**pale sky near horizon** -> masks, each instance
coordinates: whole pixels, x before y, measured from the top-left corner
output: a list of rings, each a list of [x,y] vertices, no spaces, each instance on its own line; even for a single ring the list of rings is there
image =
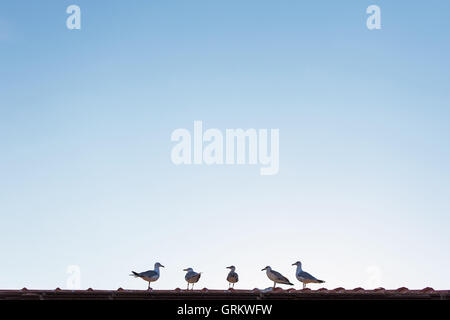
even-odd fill
[[[157,260],[166,266],[155,289],[185,288],[183,267],[205,272],[196,288],[227,288],[225,266],[236,265],[241,280],[235,288],[265,288],[272,284],[260,270],[268,264],[295,282],[293,261],[301,260],[305,270],[326,281],[324,287],[450,288],[450,124],[450,1],[277,1],[255,0],[205,1],[27,1],[0,1],[0,288],[66,288],[68,266],[75,265],[81,269],[81,288],[109,289],[124,288],[146,289],[145,282],[128,276],[131,270],[142,271],[152,269]],[[178,128],[193,130],[194,120],[202,120],[204,128],[280,129],[280,167],[278,175],[260,176],[260,165],[174,165],[171,160],[171,133]],[[366,29],[366,8],[373,3],[381,7],[381,30]],[[73,3],[81,7],[81,30],[66,29],[67,7]]]

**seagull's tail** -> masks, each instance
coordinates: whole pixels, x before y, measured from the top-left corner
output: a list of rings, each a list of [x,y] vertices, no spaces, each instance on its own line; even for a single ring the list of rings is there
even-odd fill
[[[325,283],[325,281],[323,280],[317,280],[317,283]]]
[[[130,273],[130,276],[139,277],[140,276],[139,273],[138,273],[134,271],[133,270],[131,275]]]

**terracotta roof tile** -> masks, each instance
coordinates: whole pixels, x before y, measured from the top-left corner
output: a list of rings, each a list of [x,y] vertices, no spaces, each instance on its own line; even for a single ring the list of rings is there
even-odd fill
[[[450,290],[435,290],[431,287],[415,290],[411,290],[405,287],[401,287],[393,290],[387,290],[383,288],[378,288],[371,290],[366,290],[360,287],[347,290],[341,287],[329,290],[325,288],[314,290],[309,288],[297,290],[290,288],[286,290],[279,288],[271,291],[271,288],[261,289],[256,288],[252,290],[236,289],[210,289],[204,288],[200,290],[183,290],[179,288],[172,290],[129,290],[121,288],[112,291],[108,290],[95,290],[91,288],[84,290],[65,290],[58,288],[51,290],[30,290],[26,288],[19,290],[0,290],[0,300],[7,299],[33,299],[37,300],[66,299],[136,299],[140,300],[153,299],[178,299],[182,298],[195,299],[204,299],[205,297],[217,299],[268,299],[272,298],[281,299],[366,299],[428,299],[450,300]]]

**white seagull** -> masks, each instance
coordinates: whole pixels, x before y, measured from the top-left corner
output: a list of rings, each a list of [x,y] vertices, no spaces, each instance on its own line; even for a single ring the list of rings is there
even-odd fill
[[[134,271],[129,275],[132,276],[137,277],[142,279],[148,282],[148,290],[151,290],[151,285],[150,287],[151,282],[154,282],[158,280],[160,276],[160,272],[159,268],[164,266],[158,262],[154,264],[154,270],[150,270],[143,272],[139,273]]]
[[[274,284],[273,289],[275,289],[276,283],[291,285],[293,285],[289,280],[278,272],[273,270],[272,270],[270,266],[267,266],[260,271],[262,271],[266,270],[266,274],[268,278],[274,282]]]
[[[239,280],[238,274],[235,271],[235,265],[234,267],[233,265],[226,268],[231,269],[227,276],[227,280],[229,283],[229,288],[231,287],[231,283],[233,288],[234,288],[234,284]]]
[[[192,268],[185,268],[187,269],[183,269],[183,271],[186,271],[185,279],[187,282],[187,290],[189,290],[189,284],[192,284],[192,291],[193,289],[194,283],[198,282],[200,278],[201,274],[201,273],[194,272]]]
[[[298,261],[292,264],[297,266],[296,275],[297,280],[303,283],[303,289],[305,289],[307,284],[310,283],[323,283],[326,281],[320,280],[316,278],[310,274],[302,270],[302,265],[300,261]]]

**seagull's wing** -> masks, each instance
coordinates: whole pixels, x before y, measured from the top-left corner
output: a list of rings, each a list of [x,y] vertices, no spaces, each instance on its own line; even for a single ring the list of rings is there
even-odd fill
[[[235,272],[230,272],[227,277],[227,280],[230,282],[238,282],[238,274]]]
[[[198,273],[192,278],[195,279],[195,283],[196,282],[200,279],[201,273]]]
[[[190,272],[188,272],[185,277],[186,281],[192,280],[196,281],[200,278],[200,274],[192,271]]]
[[[271,271],[276,278],[278,282],[286,284],[291,284],[292,286],[292,284],[288,279],[278,272],[273,270]]]
[[[308,280],[317,280],[316,278],[307,272],[303,271],[302,271],[298,273],[297,276]]]
[[[303,271],[302,271],[298,273],[297,276],[304,279],[312,281],[323,282],[323,281],[316,278],[307,272]]]
[[[148,270],[150,271],[147,271],[140,273],[139,274],[140,277],[152,278],[158,276],[158,273],[153,270]]]

